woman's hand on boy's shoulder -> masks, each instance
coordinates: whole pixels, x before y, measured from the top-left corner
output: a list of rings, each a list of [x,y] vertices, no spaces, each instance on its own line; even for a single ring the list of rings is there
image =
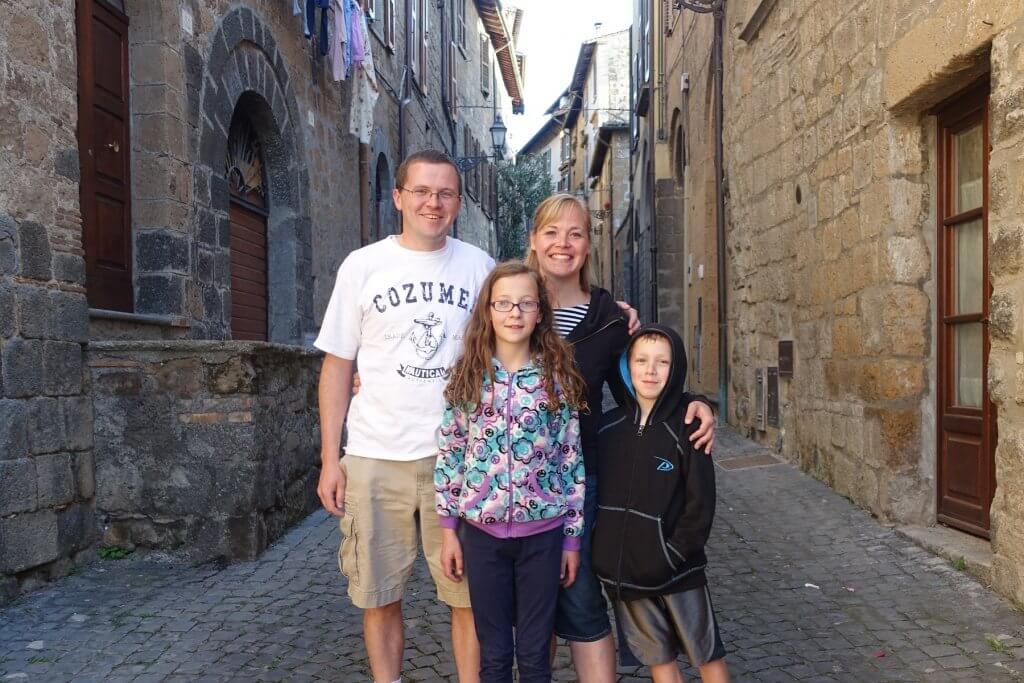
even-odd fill
[[[623,301],[616,301],[616,303],[619,307],[627,316],[627,328],[629,335],[635,334],[641,327],[638,311],[627,302]]]
[[[696,418],[699,422],[698,426],[688,438],[696,450],[703,450],[709,457],[712,453],[715,437],[715,419],[714,414],[709,405],[701,401],[690,401],[683,423],[688,426]]]

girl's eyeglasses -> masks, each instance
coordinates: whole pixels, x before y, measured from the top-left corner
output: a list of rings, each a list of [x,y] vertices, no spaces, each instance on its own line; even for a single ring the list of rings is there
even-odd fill
[[[540,305],[539,301],[533,300],[525,300],[515,303],[509,300],[499,300],[491,301],[490,304],[495,311],[505,313],[510,312],[514,308],[518,308],[521,313],[526,313],[535,312],[539,310]]]

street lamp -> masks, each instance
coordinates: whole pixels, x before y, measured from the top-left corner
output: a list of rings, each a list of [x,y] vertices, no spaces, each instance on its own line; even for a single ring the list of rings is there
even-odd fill
[[[496,113],[494,122],[489,130],[491,136],[493,155],[483,155],[460,157],[455,158],[454,161],[460,172],[465,173],[471,170],[484,161],[491,159],[498,160],[503,159],[505,149],[507,130],[500,113]]]

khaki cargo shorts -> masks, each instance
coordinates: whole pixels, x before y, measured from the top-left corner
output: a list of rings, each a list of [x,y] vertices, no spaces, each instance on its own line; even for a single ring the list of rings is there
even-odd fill
[[[355,606],[364,609],[384,606],[401,600],[416,558],[420,537],[425,558],[436,587],[438,599],[454,608],[468,608],[470,604],[467,582],[455,583],[445,577],[440,563],[441,531],[436,510],[434,479],[435,460],[433,456],[414,461],[399,462],[347,455],[340,461],[347,474],[345,513],[339,522],[343,539],[338,553],[340,570],[348,580],[348,593]]]

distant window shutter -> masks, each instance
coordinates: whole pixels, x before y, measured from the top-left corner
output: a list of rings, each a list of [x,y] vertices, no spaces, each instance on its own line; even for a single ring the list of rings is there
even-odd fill
[[[421,85],[423,91],[426,92],[428,88],[428,79],[429,68],[428,64],[429,10],[429,4],[428,0],[421,0],[420,31],[420,60],[422,72]]]
[[[489,40],[485,35],[480,35],[480,88],[485,97],[489,94],[491,77],[490,72],[490,59]]]
[[[411,71],[414,78],[419,79],[420,71],[419,67],[418,30],[418,16],[420,0],[413,0],[410,4],[411,17],[410,19],[409,34],[407,43],[408,45]]]

